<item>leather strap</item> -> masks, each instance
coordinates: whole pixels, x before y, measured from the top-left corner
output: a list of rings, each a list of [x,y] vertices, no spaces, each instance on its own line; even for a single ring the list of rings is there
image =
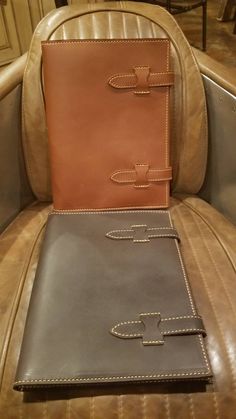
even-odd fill
[[[117,89],[127,89],[133,88],[135,94],[149,94],[152,87],[170,86],[174,84],[174,72],[151,72],[150,67],[146,66],[141,67],[134,67],[133,72],[117,74],[110,77],[108,81],[109,85]]]
[[[122,184],[133,184],[134,187],[139,188],[148,188],[152,182],[168,181],[172,179],[172,169],[171,167],[160,169],[150,169],[148,164],[135,164],[135,169],[131,170],[118,170],[111,175],[111,180],[117,183]]]
[[[125,229],[113,230],[106,233],[106,237],[115,240],[131,240],[135,243],[141,243],[150,242],[151,239],[167,238],[171,238],[176,239],[180,241],[177,231],[173,228],[169,227],[163,227],[159,228],[153,227],[147,227],[147,225],[143,225],[132,225],[129,229]]]
[[[206,333],[201,317],[192,315],[162,318],[160,313],[155,312],[153,313],[141,313],[139,316],[139,320],[124,321],[117,324],[110,330],[111,334],[119,338],[126,339],[142,338],[142,342],[144,346],[149,345],[162,345],[165,343],[164,336],[187,335],[201,334],[205,337]]]

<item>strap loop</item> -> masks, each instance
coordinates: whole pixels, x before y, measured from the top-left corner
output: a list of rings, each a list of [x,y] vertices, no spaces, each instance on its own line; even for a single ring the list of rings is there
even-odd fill
[[[149,183],[158,182],[171,180],[172,176],[172,168],[170,167],[165,168],[161,169],[155,169],[154,167],[152,170],[148,164],[141,164],[139,163],[135,165],[133,170],[118,170],[111,175],[111,180],[119,184],[132,184],[136,188],[147,188],[151,185]]]
[[[117,324],[110,330],[111,334],[119,338],[126,339],[142,338],[142,342],[144,346],[157,345],[162,345],[165,343],[164,336],[187,335],[206,335],[206,333],[201,317],[197,315],[186,315],[173,317],[163,318],[159,312],[151,312],[147,313],[143,313],[139,314],[139,320],[124,321]]]
[[[165,72],[151,72],[150,67],[146,66],[141,67],[134,67],[133,72],[117,74],[110,77],[107,83],[114,88],[119,89],[135,89],[133,93],[136,94],[150,94],[150,88],[157,87],[166,86],[170,86],[174,84],[174,73],[169,71]]]
[[[131,227],[127,229],[113,230],[106,233],[106,237],[111,239],[118,240],[131,240],[135,243],[141,243],[150,242],[151,239],[166,238],[171,238],[180,241],[180,239],[177,232],[175,228],[169,227],[149,227],[146,225],[131,225]]]

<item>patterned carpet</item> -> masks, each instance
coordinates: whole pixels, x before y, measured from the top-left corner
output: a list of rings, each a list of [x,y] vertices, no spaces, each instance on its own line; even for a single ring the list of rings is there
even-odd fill
[[[207,40],[207,49],[206,53],[223,64],[234,69],[236,78],[236,37],[233,33],[234,21],[226,22],[221,22],[217,20],[220,5],[220,1],[212,0],[208,0],[208,11]],[[175,16],[178,22],[185,34],[188,40],[193,46],[201,48],[202,19],[201,16],[201,8],[199,8],[177,16]]]

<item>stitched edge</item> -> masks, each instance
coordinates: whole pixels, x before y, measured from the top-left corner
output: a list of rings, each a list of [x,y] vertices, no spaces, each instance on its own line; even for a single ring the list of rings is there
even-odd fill
[[[62,46],[68,44],[89,43],[138,43],[150,43],[148,42],[155,43],[165,43],[169,44],[170,42],[169,38],[155,39],[151,38],[145,39],[138,38],[136,39],[91,39],[61,40],[47,41],[43,41],[41,42],[42,46],[46,45],[49,46],[56,45],[60,45]]]
[[[108,79],[108,84],[112,86],[113,87],[120,89],[127,88],[136,88],[136,84],[117,84],[114,80],[121,78],[121,79],[129,77],[130,78],[135,79],[135,74],[131,73],[118,73],[112,76]],[[151,72],[149,76],[149,79],[151,76],[154,77],[161,75],[174,75],[174,73],[169,71],[165,72]],[[166,83],[154,82],[153,83],[149,83],[149,87],[168,86],[173,85],[173,82]],[[135,67],[138,68],[144,68],[142,67]]]
[[[72,378],[68,379],[66,378],[46,379],[24,380],[15,381],[14,386],[18,386],[22,384],[33,383],[60,383],[67,382],[65,383],[81,382],[108,381],[112,380],[127,379],[140,379],[151,378],[155,379],[160,378],[176,377],[175,378],[181,377],[185,377],[206,376],[210,374],[210,370],[209,368],[205,371],[198,371],[178,373],[169,373],[163,374],[165,373],[146,375],[135,375],[121,376],[117,376],[103,377],[103,376],[87,378]]]
[[[36,388],[52,388],[52,384],[43,384],[43,387],[39,384],[31,385],[26,383],[26,385],[18,385],[17,386],[18,382],[15,382],[12,387],[18,391],[31,390],[29,389],[35,390]],[[135,380],[135,383],[145,384],[148,383],[152,383],[161,382],[163,378],[155,378],[153,379],[146,379],[138,380],[140,379]],[[68,387],[72,385],[74,386],[75,383],[65,382],[62,381],[61,383],[54,383],[55,386],[60,387]],[[180,378],[167,378],[169,377],[165,378],[165,383],[173,383],[179,382]],[[194,377],[194,381],[201,381],[204,379],[205,382],[205,374],[202,374],[202,376],[196,377]],[[126,381],[122,382],[122,385],[128,386],[133,384],[133,381]],[[78,385],[80,385],[79,382]],[[209,378],[211,377],[206,377]]]
[[[166,336],[179,333],[190,332],[195,332],[204,334],[206,333],[205,329],[197,328],[188,328],[186,329],[177,329],[168,331],[166,330],[161,330],[161,334],[165,336]],[[143,333],[126,333],[118,332],[114,330],[112,330],[118,327],[119,326],[116,326],[112,329],[111,328],[111,333],[119,337],[128,338],[134,338],[143,337]],[[154,343],[157,342],[162,342],[160,341],[148,341]],[[143,343],[147,342],[147,341],[143,341]],[[164,339],[163,342],[164,344]]]
[[[171,238],[179,240],[178,235],[174,234],[175,233],[171,234],[148,234],[148,238],[146,239],[136,239],[132,236],[119,236],[111,235],[111,231],[110,233],[106,233],[106,235],[105,236],[114,240],[133,240],[133,242],[147,242],[151,241],[148,239],[153,238]]]
[[[121,240],[132,239],[136,242],[138,241],[142,241],[141,239],[139,240],[134,240],[134,236],[117,236],[116,233],[120,233],[129,232],[133,233],[135,231],[131,229],[119,229],[117,230],[113,230],[106,233],[105,236],[109,238],[114,239]],[[166,237],[175,238],[180,241],[178,234],[174,232],[171,234],[166,234],[162,233],[156,234],[148,234],[148,238],[159,238]],[[169,230],[172,228],[170,227],[153,227],[151,228],[147,228],[146,232],[158,230]],[[131,227],[148,227],[145,225],[135,225]],[[151,241],[147,239],[142,239],[145,241]]]
[[[99,209],[93,208],[80,208],[70,209],[53,209],[54,213],[67,212],[69,213],[70,211],[73,213],[77,214],[81,212],[85,213],[85,212],[89,213],[89,211],[92,211],[92,213],[101,213],[110,212],[115,210],[123,212],[127,212],[126,210],[130,209],[128,208],[130,207],[120,207],[114,208],[110,207],[108,208],[97,208]],[[162,209],[167,207],[168,202],[167,187],[166,190],[166,195],[165,199],[167,199],[167,201],[162,204],[158,205],[142,206],[144,205],[136,206],[137,207],[133,206],[130,208],[137,210],[139,210],[140,213],[142,208],[148,208],[149,210],[153,210],[158,208]]]
[[[168,227],[150,227],[149,229],[148,227],[146,231],[165,230],[171,230],[171,229],[175,230],[174,228]],[[118,230],[113,230],[108,232],[107,234],[109,234],[121,232],[133,232],[133,229],[116,229]],[[147,227],[147,225],[145,224],[140,225],[142,224],[138,225],[134,225],[131,227]],[[173,233],[177,235],[177,231],[176,233]]]
[[[185,284],[190,303],[191,308],[193,313],[193,315],[197,315],[197,314],[193,301],[187,276],[185,270],[182,257],[180,251],[179,247],[178,242],[179,241],[175,240],[175,244],[178,252],[179,261],[181,266],[185,282]],[[203,359],[205,363],[206,368],[209,372],[210,373],[211,372],[210,367],[207,356],[205,348],[203,342],[203,337],[199,335],[196,337],[198,337],[200,345],[202,352]],[[168,211],[167,211],[171,227],[174,227],[170,216],[170,212]]]
[[[97,214],[121,214],[126,213],[137,214],[137,210],[120,210],[120,209],[116,211],[107,210],[107,211],[83,209],[79,210],[76,209],[72,210],[59,210],[53,209],[51,213],[49,215],[57,214],[58,215],[70,215]],[[139,210],[138,213],[159,213],[168,214],[168,210],[143,210]]]
[[[167,373],[163,374],[141,375],[115,376],[108,377],[104,377],[76,378],[62,378],[46,379],[24,380],[19,380],[14,383],[14,387],[22,386],[23,389],[25,385],[29,384],[46,383],[63,383],[86,382],[91,382],[116,380],[125,379],[146,379],[144,378],[158,379],[172,377],[174,378],[183,377],[209,376],[211,372],[209,364],[203,342],[202,336],[198,335],[199,342],[201,348],[206,370],[204,371],[183,372],[179,373]],[[193,302],[192,301],[191,294],[189,294],[189,286],[185,272],[179,249],[177,239],[175,242],[178,252],[187,290],[190,302],[192,302],[191,307],[194,315],[196,312],[194,306],[192,307]],[[174,228],[170,215],[170,211],[151,211],[145,210],[143,211],[139,211],[139,213],[164,213],[168,215],[170,224],[172,228]],[[57,213],[60,215],[68,215],[72,213],[70,212],[62,210],[61,209],[62,213],[53,211],[50,215]],[[136,211],[109,211],[109,213],[136,213]],[[78,214],[98,214],[99,212],[94,212],[78,212]],[[140,313],[145,314],[154,315],[160,313]],[[105,214],[108,212],[100,212],[101,214]],[[181,317],[182,316],[178,316],[173,318],[174,319]],[[171,317],[167,319],[172,319]]]
[[[180,316],[174,317],[163,318],[162,320],[168,321],[171,320],[185,319],[194,318],[194,319],[198,319],[202,320],[201,316],[196,315],[195,317],[195,315],[191,316],[192,315],[188,315],[184,316]]]
[[[132,324],[140,324],[144,323],[140,320],[136,320],[138,321],[129,321],[121,322],[116,325],[111,329],[111,333],[112,333],[118,336],[125,337],[141,337],[144,335],[140,333],[135,333],[127,334],[119,332],[116,331],[117,328],[121,326]],[[188,332],[195,331],[201,333],[206,333],[205,329],[199,328],[185,328],[183,329],[177,329],[169,331],[161,331],[162,334],[167,335],[174,333]],[[183,319],[187,319],[191,318],[198,319],[202,320],[201,316],[195,315],[197,316],[179,316],[175,317],[161,318],[161,322],[164,321],[169,321]],[[140,315],[152,316],[159,315],[161,314],[158,312],[153,312],[151,313],[140,313]],[[149,341],[153,343],[155,342],[153,341]]]
[[[142,39],[138,39],[109,39],[103,40],[99,39],[81,40],[70,40],[46,41],[42,41],[42,46],[45,45],[49,46],[58,45],[74,44],[83,43],[98,43],[96,42],[105,43],[142,43],[146,43],[150,42],[155,43],[167,43],[167,72],[169,72],[169,59],[170,43],[170,39]],[[168,186],[166,186],[166,195],[165,202],[161,205],[155,207],[160,208],[164,206],[168,206]],[[166,156],[165,157],[168,163],[168,133],[167,131],[166,135],[166,139],[165,144],[166,142],[165,152]],[[166,109],[168,107],[169,99],[168,101],[169,93],[169,89],[167,85],[166,102]],[[168,115],[168,109],[166,115],[166,127],[168,131],[168,126],[169,122],[167,121]],[[144,94],[149,93],[148,91],[133,92],[135,93]],[[135,186],[138,188],[148,187],[146,186]]]
[[[117,183],[135,183],[136,179],[135,177],[130,177],[130,179],[119,179],[120,174],[124,175],[125,174],[136,175],[136,171],[134,170],[124,170],[120,169],[113,173],[110,177],[110,179]],[[155,173],[162,173],[169,169],[172,171],[172,167],[168,167],[164,169],[149,169],[148,173],[151,177],[147,177],[147,182],[153,182],[168,181],[172,179],[172,173],[163,178],[159,177],[158,178],[152,177],[151,178],[152,174],[155,175]],[[145,185],[138,186],[140,185],[135,185],[135,187],[140,187],[144,186],[146,187],[150,185],[146,184]],[[138,164],[138,166],[146,166],[143,164]],[[116,178],[118,175],[118,179]]]
[[[166,106],[165,111],[166,109],[165,126],[165,157],[166,167],[169,167],[169,97],[170,87],[166,87],[166,95],[165,93]],[[168,73],[169,69],[169,64],[170,46],[170,42],[167,43],[167,45],[166,70]],[[170,185],[168,181],[166,184],[165,191],[166,199],[166,203],[168,203],[169,199]]]
[[[168,331],[162,331],[162,334],[167,335],[174,333],[191,332],[195,332],[193,331],[206,334],[205,329],[197,328],[188,328],[186,329],[179,329]]]
[[[180,264],[182,271],[184,277],[185,283],[186,288],[189,299],[190,305],[194,316],[195,314],[196,316],[196,310],[193,301],[192,296],[190,290],[190,288],[185,270],[182,258],[178,244],[179,243],[175,241],[176,249],[177,247],[178,256]],[[169,211],[168,214],[171,227],[174,228],[173,225],[170,215]]]
[[[136,188],[149,188],[150,186],[150,185],[148,182],[147,184],[139,185],[135,185],[134,183],[133,187]]]
[[[231,354],[225,341],[224,336],[224,328],[222,324],[220,316],[219,316],[210,287],[205,277],[200,261],[198,253],[195,248],[193,241],[186,232],[186,228],[179,214],[180,210],[176,208],[177,214],[180,221],[183,227],[184,232],[188,244],[192,250],[192,251],[196,265],[206,291],[207,296],[213,312],[216,323],[218,328],[220,339],[220,344],[224,349],[226,355],[226,359],[232,379],[232,383],[234,390],[236,385],[235,379],[234,366]],[[219,239],[218,235],[215,234],[214,230],[209,222],[204,218],[199,211],[198,211],[190,204],[180,200],[180,198],[174,198],[179,202],[186,207],[198,231],[205,245],[206,238],[204,234],[202,233],[200,223],[201,225],[201,221],[209,231],[215,238],[220,246],[225,249]],[[229,258],[229,256],[225,250],[225,255]],[[199,224],[199,219],[201,220]]]
[[[158,234],[148,235],[149,238],[165,238],[165,237],[177,239],[178,241],[178,235],[174,233],[172,234]]]
[[[143,91],[137,90],[133,91],[134,94],[150,94],[150,91],[148,90]]]
[[[121,336],[119,335],[125,336],[122,334],[119,333],[121,332],[117,332],[116,329],[121,326],[125,325],[134,324],[140,324],[144,323],[140,320],[136,320],[138,321],[127,321],[119,323],[113,327],[112,328],[110,332],[116,335]],[[135,337],[142,337],[142,334],[140,333],[136,333],[138,334],[129,334],[126,336]]]
[[[118,170],[111,175],[114,176],[121,173],[121,174],[128,173],[136,174],[136,173],[135,169],[130,170],[124,169],[120,169]],[[169,169],[169,170],[173,169],[169,166],[168,166],[165,168],[159,169],[151,168],[147,171],[152,172],[164,172]],[[150,165],[142,164],[138,164],[136,163],[137,166],[143,166],[141,167],[148,166]]]

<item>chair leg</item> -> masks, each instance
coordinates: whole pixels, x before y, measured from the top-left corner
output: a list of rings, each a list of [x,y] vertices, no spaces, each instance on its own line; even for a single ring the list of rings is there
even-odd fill
[[[169,13],[171,13],[171,0],[167,0],[166,4],[166,8]]]
[[[67,0],[55,0],[55,2],[56,8],[57,8],[68,5],[68,4]]]
[[[205,1],[202,6],[202,50],[205,51],[206,51],[207,35],[207,2]]]
[[[233,34],[236,34],[236,9],[234,15],[233,19],[235,23],[234,26],[233,30]]]

